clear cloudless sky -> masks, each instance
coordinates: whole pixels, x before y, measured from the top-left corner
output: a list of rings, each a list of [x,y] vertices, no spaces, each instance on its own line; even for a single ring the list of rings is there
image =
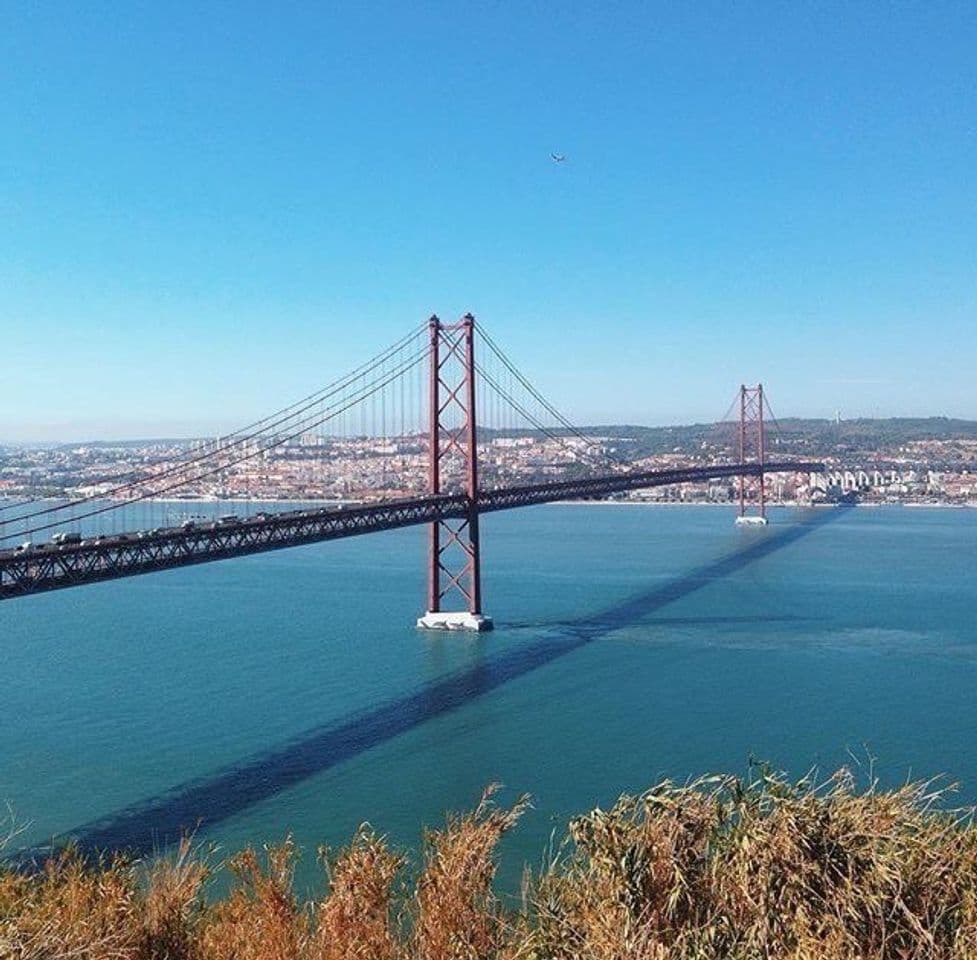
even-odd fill
[[[346,371],[436,311],[445,319],[472,310],[549,397],[578,422],[683,422],[720,417],[740,382],[765,381],[777,415],[977,415],[977,3],[969,2],[671,3],[67,3],[7,1],[0,6],[0,440],[191,434],[224,429],[271,410]]]

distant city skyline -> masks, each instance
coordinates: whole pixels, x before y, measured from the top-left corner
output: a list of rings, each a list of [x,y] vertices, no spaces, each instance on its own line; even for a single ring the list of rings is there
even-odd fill
[[[363,4],[340,11],[297,5],[269,17],[265,8],[130,8],[14,3],[5,11],[0,88],[0,442],[201,436],[231,430],[338,377],[435,312],[447,319],[471,310],[548,397],[578,424],[683,424],[721,417],[739,382],[763,381],[779,417],[940,416],[977,417],[977,62],[977,9],[972,4],[664,7],[625,3],[612,8]]]
[[[231,433],[243,424],[243,419],[208,430],[208,421],[192,422],[169,421],[141,423],[117,419],[94,425],[67,422],[49,424],[33,435],[0,435],[0,446],[47,446],[101,444],[169,441],[188,442],[218,438]],[[845,423],[866,423],[892,421],[947,421],[964,424],[977,424],[977,418],[953,417],[937,414],[845,417],[836,413],[798,418],[793,416],[777,417],[777,421],[798,420],[802,422],[819,421],[844,427]],[[679,420],[648,423],[632,419],[596,422],[582,422],[574,425],[595,435],[602,428],[637,427],[655,429],[680,428],[717,423],[719,418],[705,418],[698,420]],[[530,425],[512,428],[514,432],[534,431]],[[507,433],[506,428],[479,427],[490,431]],[[417,427],[405,431],[407,436],[414,436],[419,432]],[[363,436],[373,436],[368,429]],[[326,428],[322,435],[330,436]],[[560,430],[558,425],[550,428]],[[312,437],[316,431],[310,431]]]

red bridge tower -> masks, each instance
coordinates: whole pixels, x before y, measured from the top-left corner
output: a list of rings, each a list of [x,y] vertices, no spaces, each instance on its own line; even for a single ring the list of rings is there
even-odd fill
[[[764,389],[761,383],[754,387],[740,386],[739,461],[740,465],[753,464],[759,469],[751,475],[741,474],[739,478],[739,511],[736,521],[737,525],[767,525],[766,513],[764,465],[765,461]]]
[[[436,496],[463,488],[468,504],[467,516],[459,520],[439,520],[430,524],[427,611],[418,621],[418,627],[430,629],[458,629],[480,631],[491,629],[492,619],[482,614],[479,537],[477,436],[474,342],[475,322],[470,313],[456,324],[444,324],[434,315],[430,320],[429,447],[429,495]],[[443,609],[445,598],[449,598],[463,609]]]

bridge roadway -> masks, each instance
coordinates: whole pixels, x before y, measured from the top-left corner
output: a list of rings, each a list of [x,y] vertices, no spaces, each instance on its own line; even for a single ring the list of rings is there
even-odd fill
[[[471,506],[465,494],[449,494],[347,507],[338,506],[267,514],[228,522],[204,522],[191,526],[109,535],[83,541],[79,544],[39,544],[27,549],[16,548],[0,550],[0,600],[52,590],[273,550],[443,520],[467,518]],[[479,514],[563,500],[592,498],[630,490],[712,479],[759,475],[761,468],[756,464],[735,464],[656,471],[627,473],[482,491],[476,503]],[[807,462],[770,462],[763,466],[763,472],[822,472],[823,464]]]

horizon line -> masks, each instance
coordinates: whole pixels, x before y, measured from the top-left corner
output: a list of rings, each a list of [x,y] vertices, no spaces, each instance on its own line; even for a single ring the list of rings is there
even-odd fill
[[[41,447],[45,446],[135,444],[182,443],[213,440],[235,432],[235,427],[227,430],[207,433],[176,435],[92,436],[81,438],[53,438],[49,439],[31,438],[13,439],[0,437],[0,447]],[[923,421],[943,421],[977,426],[977,417],[963,417],[944,414],[834,417],[789,416],[776,418],[779,424],[804,422],[814,424]],[[587,424],[576,427],[581,433],[597,433],[602,431],[635,429],[646,431],[711,427],[723,422],[732,423],[736,420],[697,420],[689,422],[643,424],[635,422],[609,422],[601,424]],[[479,425],[478,430],[490,433],[531,435],[541,433],[539,429],[530,427],[502,428]],[[364,437],[393,439],[398,436],[421,436],[426,434],[426,427],[420,430],[401,434],[376,434],[364,433],[335,439],[349,439]],[[554,427],[551,432],[560,433],[567,432],[567,428]]]

